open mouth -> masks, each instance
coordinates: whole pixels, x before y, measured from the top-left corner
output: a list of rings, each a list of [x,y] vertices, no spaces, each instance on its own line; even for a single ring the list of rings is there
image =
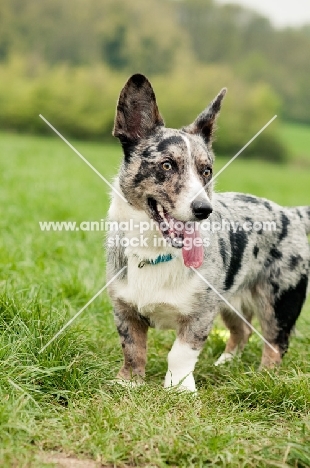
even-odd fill
[[[184,232],[185,224],[170,215],[156,200],[152,198],[148,198],[148,205],[150,209],[151,215],[153,219],[158,225],[160,231],[165,239],[174,247],[179,248],[183,248]]]
[[[189,267],[198,268],[203,264],[204,255],[203,242],[200,233],[198,223],[189,221],[184,223],[170,215],[167,210],[163,207],[153,198],[147,198],[148,205],[152,219],[157,223],[160,231],[163,236],[170,245],[176,248],[182,248],[182,253],[185,266]]]

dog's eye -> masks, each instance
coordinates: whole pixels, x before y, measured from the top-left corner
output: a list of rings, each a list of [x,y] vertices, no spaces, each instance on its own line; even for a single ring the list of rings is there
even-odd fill
[[[202,175],[205,177],[210,177],[212,174],[212,169],[209,167],[207,167],[203,170]]]
[[[165,171],[168,171],[172,169],[172,166],[170,162],[166,161],[162,163],[162,166]]]

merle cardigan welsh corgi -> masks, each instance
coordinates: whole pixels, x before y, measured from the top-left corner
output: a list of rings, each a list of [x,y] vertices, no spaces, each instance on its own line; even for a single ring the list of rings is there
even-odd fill
[[[230,333],[225,350],[215,364],[220,364],[230,359],[245,346],[251,333],[251,318],[255,312],[259,320],[264,341],[261,366],[272,367],[279,364],[288,347],[290,334],[299,315],[306,297],[310,264],[310,251],[307,236],[310,231],[310,207],[285,208],[265,199],[241,193],[213,193],[212,178],[214,156],[212,150],[212,133],[226,90],[222,90],[193,123],[178,130],[166,128],[157,106],[154,92],[150,83],[144,75],[136,74],[129,79],[122,90],[118,102],[113,133],[121,142],[124,158],[114,188],[108,216],[111,228],[107,238],[107,271],[110,282],[109,293],[113,303],[115,319],[124,355],[124,363],[118,375],[119,382],[142,382],[145,375],[148,327],[175,329],[177,337],[168,356],[168,367],[164,386],[195,391],[194,367],[217,314],[220,313]],[[229,225],[245,227],[234,229],[212,229],[214,225],[223,226],[224,222]],[[274,224],[277,229],[264,229],[265,223]]]

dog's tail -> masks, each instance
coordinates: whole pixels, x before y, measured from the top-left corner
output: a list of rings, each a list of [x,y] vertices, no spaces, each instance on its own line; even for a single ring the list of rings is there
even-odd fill
[[[310,206],[302,206],[300,207],[296,207],[295,209],[297,213],[305,227],[307,235],[308,234],[310,234]]]

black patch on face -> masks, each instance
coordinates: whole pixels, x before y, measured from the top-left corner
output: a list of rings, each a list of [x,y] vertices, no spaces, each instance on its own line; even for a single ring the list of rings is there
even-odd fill
[[[258,246],[254,246],[253,250],[253,254],[255,258],[257,258],[259,250],[259,247]]]
[[[289,267],[292,271],[293,270],[297,267],[299,263],[302,259],[303,258],[299,255],[292,255],[290,258],[289,263]]]
[[[161,167],[157,167],[155,170],[155,172],[154,176],[157,182],[162,183],[166,180],[169,175],[172,175],[168,172],[164,171]]]
[[[228,258],[227,257],[227,249],[226,244],[224,240],[225,239],[219,238],[219,242],[220,254],[222,258],[224,266],[225,267],[226,267]]]
[[[179,136],[171,136],[163,140],[158,144],[157,151],[161,153],[161,152],[165,152],[169,147],[171,145],[177,145],[184,142],[183,138]]]
[[[159,166],[155,164],[150,164],[146,165],[142,163],[141,164],[139,170],[139,172],[135,175],[134,180],[134,185],[137,186],[143,181],[147,179],[155,179],[157,183],[162,183],[166,181],[168,176],[171,174],[167,172],[166,172]]]
[[[281,293],[280,297],[275,301],[274,310],[279,330],[275,342],[279,345],[282,355],[287,351],[290,333],[300,313],[305,300],[308,282],[308,278],[306,275],[302,275],[297,285],[289,288]]]
[[[149,159],[152,153],[153,152],[149,149],[151,148],[148,148],[144,149],[141,155],[141,158],[145,159]]]
[[[146,179],[152,177],[153,173],[154,172],[150,170],[150,165],[146,166],[142,161],[139,168],[139,172],[135,175],[134,180],[134,185],[136,186],[138,185]]]
[[[234,282],[235,277],[238,273],[241,267],[243,254],[247,245],[248,240],[247,236],[244,231],[239,231],[234,234],[231,230],[229,233],[230,238],[231,250],[231,257],[225,282],[225,289],[227,290],[231,288]]]
[[[174,187],[174,192],[175,194],[179,194],[181,191],[183,187],[183,183],[180,181],[182,180],[178,178],[175,182]]]
[[[288,230],[288,226],[290,225],[290,221],[288,217],[282,212],[281,215],[281,219],[282,229],[279,235],[279,241],[281,241],[287,236]]]

